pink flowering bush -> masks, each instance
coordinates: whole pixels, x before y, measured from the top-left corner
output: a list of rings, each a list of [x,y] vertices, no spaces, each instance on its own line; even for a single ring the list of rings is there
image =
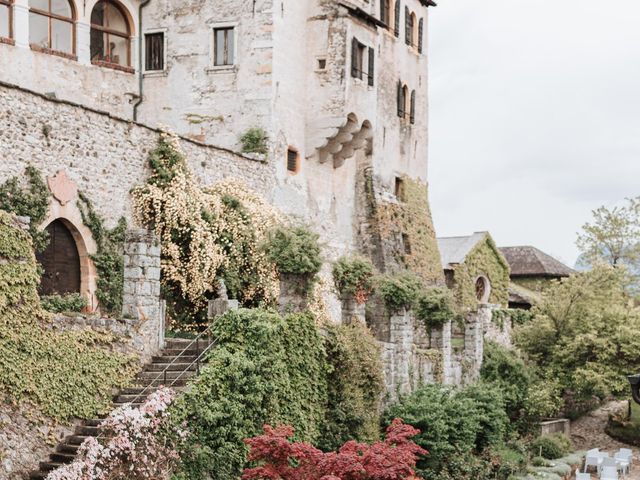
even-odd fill
[[[174,442],[171,438],[184,438],[185,432],[167,432],[168,409],[176,394],[169,388],[161,388],[154,393],[138,408],[126,405],[114,411],[101,425],[101,441],[93,437],[88,438],[80,447],[78,458],[72,463],[53,471],[47,476],[47,480],[163,480],[169,478],[179,459]]]

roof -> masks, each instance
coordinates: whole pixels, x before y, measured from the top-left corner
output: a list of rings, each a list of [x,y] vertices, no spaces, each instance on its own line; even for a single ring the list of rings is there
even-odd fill
[[[449,237],[441,237],[437,239],[439,249],[442,262],[444,269],[451,269],[452,264],[459,264],[464,262],[467,256],[476,245],[485,240],[488,235],[488,232],[477,232],[469,236]]]
[[[514,247],[502,247],[499,249],[509,264],[511,269],[511,276],[533,276],[556,277],[567,277],[575,271],[549,255],[534,247],[530,246],[516,246]]]
[[[512,303],[524,304],[533,305],[539,302],[541,297],[538,293],[524,287],[511,282],[508,289],[509,295],[509,302]]]

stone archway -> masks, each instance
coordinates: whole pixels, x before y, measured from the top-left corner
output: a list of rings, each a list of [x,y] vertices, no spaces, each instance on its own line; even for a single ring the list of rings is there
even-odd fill
[[[37,254],[37,259],[43,270],[39,291],[41,295],[81,293],[81,276],[80,255],[73,234],[62,219],[56,219],[44,229],[49,235],[49,241],[45,250]]]

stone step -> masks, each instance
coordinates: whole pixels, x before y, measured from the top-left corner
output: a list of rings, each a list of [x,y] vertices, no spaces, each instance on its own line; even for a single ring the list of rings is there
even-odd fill
[[[184,387],[189,379],[187,375],[195,373],[196,372],[186,372],[184,376],[178,379],[173,379],[167,378],[166,383],[164,378],[154,379],[137,379],[133,381],[137,384],[136,385],[144,387],[160,387],[162,386],[174,388]],[[144,397],[148,397],[148,394],[145,394]]]
[[[152,364],[161,363],[171,363],[175,361],[183,363],[191,363],[195,361],[197,357],[196,355],[182,355],[178,356],[174,355],[169,355],[165,356],[156,356],[152,357]]]
[[[48,474],[48,472],[36,471],[32,472],[30,472],[29,477],[30,480],[44,480]]]
[[[86,436],[90,436],[97,437],[99,434],[99,427],[95,426],[77,426],[74,433],[77,435]]]
[[[136,376],[136,380],[143,382],[159,380],[163,382],[173,380],[178,378],[182,378],[187,379],[193,376],[196,373],[193,371],[169,371],[165,372],[141,372]]]
[[[54,463],[58,463],[65,464],[71,463],[75,458],[76,457],[75,453],[63,453],[58,452],[50,454],[50,461]]]
[[[62,467],[64,464],[56,462],[41,462],[40,461],[39,466],[41,472],[49,472],[58,468]]]
[[[79,446],[80,445],[88,438],[91,436],[79,435],[72,435],[68,437],[65,441],[67,444]]]
[[[98,426],[102,423],[104,419],[88,419],[90,420],[85,420],[84,423],[87,426]]]
[[[202,353],[205,347],[206,346],[201,346],[196,350],[195,345],[193,348],[183,349],[178,348],[176,349],[166,349],[159,353],[162,357],[173,356],[196,356]]]
[[[165,349],[183,349],[191,345],[194,341],[194,339],[165,339]],[[197,343],[200,348],[204,348],[213,342],[211,338],[200,338]]]
[[[69,454],[73,454],[73,455],[77,454],[78,448],[79,450],[79,445],[74,445],[66,443],[60,443],[62,444],[58,444],[56,448],[56,452],[60,453]]]
[[[176,371],[195,370],[197,365],[192,362],[188,362],[184,363],[180,362],[172,363],[154,363],[147,366],[143,371],[146,372],[161,372],[167,369],[167,371]]]

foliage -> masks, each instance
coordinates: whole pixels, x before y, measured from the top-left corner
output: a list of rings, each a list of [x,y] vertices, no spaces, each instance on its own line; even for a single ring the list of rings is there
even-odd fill
[[[462,263],[455,265],[453,272],[454,284],[453,288],[456,304],[463,309],[471,311],[477,310],[478,302],[476,294],[476,281],[480,275],[488,278],[491,288],[489,299],[489,303],[507,306],[508,302],[508,291],[510,279],[509,266],[492,239],[488,235],[485,240],[474,247]]]
[[[560,458],[570,453],[572,448],[570,439],[565,434],[553,434],[539,437],[530,444],[529,449],[534,455],[551,460]]]
[[[340,295],[349,295],[354,297],[357,303],[362,304],[366,302],[373,289],[373,282],[374,268],[370,260],[364,257],[358,256],[342,257],[334,264],[332,273],[335,286]]]
[[[640,312],[634,307],[625,291],[628,278],[623,269],[600,265],[591,271],[576,274],[550,287],[543,295],[542,301],[534,309],[535,320],[516,329],[516,343],[540,367],[544,377],[556,379],[560,390],[573,398],[572,403],[588,402],[594,397],[603,399],[610,395],[626,395],[628,388],[626,374],[640,370],[640,359],[637,354],[640,349]]]
[[[533,313],[529,310],[503,308],[493,310],[492,315],[492,322],[503,329],[505,321],[511,321],[512,326],[525,325],[533,319]]]
[[[79,448],[79,455],[73,462],[53,471],[47,476],[47,480],[83,480],[87,479],[98,480],[168,480],[173,469],[180,459],[174,445],[167,441],[169,432],[163,431],[168,419],[168,408],[176,394],[167,388],[161,388],[149,396],[140,408],[125,405],[111,413],[101,424],[102,443],[94,437],[87,438]],[[179,438],[185,434],[181,430],[171,432],[173,437]]]
[[[204,479],[210,474],[219,480],[236,480],[245,464],[246,447],[243,440],[259,433],[264,422],[295,425],[297,440],[316,441],[320,435],[320,426],[324,420],[327,394],[327,362],[323,342],[312,316],[307,314],[290,315],[283,319],[276,314],[260,310],[238,310],[218,318],[213,326],[213,335],[217,343],[199,377],[176,403],[173,415],[177,425],[187,420],[192,435],[188,449],[184,450],[181,479]]]
[[[350,441],[341,447],[338,452],[325,453],[306,443],[291,443],[289,439],[293,436],[294,431],[292,427],[282,426],[274,429],[267,424],[264,428],[264,434],[246,441],[250,448],[249,460],[261,463],[258,467],[246,469],[242,476],[242,480],[280,479],[287,480],[398,480],[414,478],[414,470],[418,458],[429,453],[410,439],[420,432],[396,418],[387,429],[385,439],[371,445]]]
[[[377,292],[382,298],[386,306],[390,312],[395,313],[404,309],[411,309],[415,304],[423,288],[422,280],[416,274],[406,271],[401,273],[393,275],[385,275],[377,278]]]
[[[326,451],[334,450],[350,439],[370,442],[378,439],[379,431],[378,405],[384,389],[383,368],[381,361],[380,349],[376,340],[367,327],[357,322],[351,325],[326,325],[325,346],[330,367],[328,374],[328,397],[326,417],[322,425],[322,433],[317,446]]]
[[[30,236],[16,226],[8,214],[0,212],[0,270],[0,391],[15,403],[25,401],[36,405],[43,413],[56,419],[63,420],[73,417],[90,418],[107,410],[111,402],[111,388],[126,386],[137,368],[135,359],[107,350],[114,338],[110,335],[87,331],[56,332],[48,328],[48,316],[41,310],[37,290],[40,279],[31,244]]]
[[[419,297],[414,310],[417,318],[425,323],[428,329],[441,327],[448,322],[456,319],[458,315],[455,310],[453,295],[448,288],[433,287],[425,290]]]
[[[40,231],[38,227],[45,220],[49,203],[49,190],[39,171],[34,166],[26,166],[24,180],[17,177],[12,177],[0,186],[0,209],[19,216],[29,217],[31,221],[29,231],[36,251],[43,251],[49,242],[47,231]]]
[[[125,218],[121,217],[115,227],[111,229],[105,228],[103,219],[95,210],[91,202],[86,195],[80,193],[77,204],[82,216],[83,223],[88,227],[97,246],[97,252],[90,256],[97,270],[97,288],[96,293],[101,309],[105,313],[113,315],[121,315],[122,305],[124,281],[124,245],[127,223]]]
[[[505,404],[498,388],[487,385],[481,385],[458,391],[439,385],[427,385],[409,396],[402,398],[400,402],[389,409],[384,416],[387,422],[394,417],[403,418],[407,423],[422,431],[416,438],[416,443],[430,452],[429,457],[417,464],[426,478],[432,478],[437,472],[455,472],[464,467],[456,464],[457,460],[468,457],[474,451],[479,452],[490,446],[499,446],[503,444],[508,420],[505,410]]]
[[[284,274],[306,275],[313,276],[317,274],[322,266],[321,251],[320,246],[318,242],[319,236],[303,227],[280,227],[269,232],[268,238],[264,245],[264,249],[268,258],[276,267],[279,273]]]
[[[242,152],[247,153],[257,153],[265,155],[268,153],[268,137],[266,132],[261,128],[254,127],[249,129],[239,138],[242,146]]]
[[[133,189],[135,216],[140,223],[154,229],[162,244],[162,272],[163,292],[171,303],[176,305],[175,311],[186,324],[196,322],[205,316],[207,301],[214,296],[220,278],[224,279],[231,297],[239,300],[246,306],[255,306],[274,302],[277,295],[277,275],[272,264],[259,246],[264,243],[268,232],[281,222],[279,214],[241,183],[234,181],[224,181],[206,189],[202,187],[189,169],[177,139],[167,134],[162,134],[157,147],[150,153],[149,162],[152,172],[146,184]]]
[[[584,224],[576,242],[579,249],[587,260],[593,264],[603,261],[611,265],[627,265],[632,266],[637,265],[640,260],[640,197],[629,198],[624,206],[611,208],[600,207],[592,212],[593,220]]]
[[[53,295],[41,297],[41,304],[43,309],[52,313],[75,312],[80,312],[87,307],[88,303],[85,297],[77,293],[73,293],[62,296],[60,295]]]
[[[379,243],[384,239],[396,239],[395,258],[398,264],[405,267],[419,276],[426,285],[439,284],[443,282],[443,271],[430,209],[428,199],[427,185],[417,180],[407,177],[402,178],[404,189],[404,201],[398,202],[390,202],[379,199],[374,191],[373,178],[370,173],[367,173],[365,186],[372,227],[379,237]],[[403,233],[410,244],[410,253],[406,251],[406,247],[400,239]]]

